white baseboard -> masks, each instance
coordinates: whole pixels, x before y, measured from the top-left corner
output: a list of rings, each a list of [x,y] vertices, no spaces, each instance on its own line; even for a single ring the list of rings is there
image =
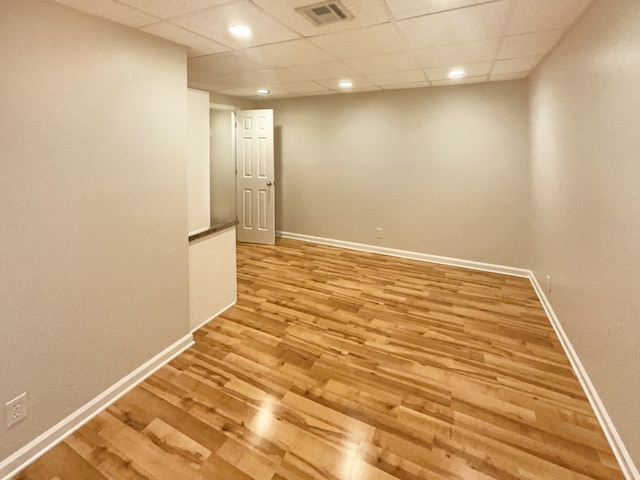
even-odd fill
[[[616,429],[584,367],[535,276],[532,270],[497,265],[394,249],[306,235],[286,232],[276,232],[281,237],[363,251],[373,253],[377,253],[415,260],[448,265],[509,275],[529,278],[551,324],[594,411],[624,475],[627,480],[640,480],[640,475],[630,455]]]
[[[7,480],[46,453],[61,441],[84,425],[122,396],[131,390],[160,368],[194,344],[192,335],[188,334],[142,365],[83,406],[0,463],[0,478]]]
[[[216,313],[206,320],[191,330],[192,334],[217,317],[225,312],[232,307],[237,303],[237,297],[235,300],[228,305],[224,307]]]
[[[543,290],[532,271],[529,278],[552,325],[579,381],[592,407],[610,445],[624,475],[627,480],[640,480],[640,474],[606,410],[605,407],[570,341]]]
[[[434,263],[504,274],[521,277],[529,277],[530,271],[525,269],[453,258],[408,251],[351,242],[286,232],[276,232],[277,236],[287,238],[315,243],[323,244],[372,253],[377,253],[392,256]]]

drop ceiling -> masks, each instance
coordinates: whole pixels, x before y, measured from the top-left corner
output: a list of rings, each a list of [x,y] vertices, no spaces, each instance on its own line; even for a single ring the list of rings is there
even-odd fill
[[[188,79],[190,87],[228,95],[255,99],[292,97],[484,82],[525,78],[559,41],[588,6],[592,0],[341,0],[341,4],[354,16],[349,20],[318,26],[296,10],[318,2],[314,0],[54,0],[60,3],[156,35],[188,47]],[[245,24],[253,30],[249,38],[234,38],[227,29],[233,24]],[[450,80],[447,75],[453,68],[466,70],[464,78]],[[354,86],[346,91],[337,86],[341,80],[351,80]],[[258,96],[257,89],[268,89],[269,97]]]

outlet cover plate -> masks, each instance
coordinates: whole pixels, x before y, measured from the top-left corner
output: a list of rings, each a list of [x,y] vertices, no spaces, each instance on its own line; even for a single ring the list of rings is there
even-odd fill
[[[7,428],[10,428],[17,423],[21,421],[26,417],[27,413],[27,396],[26,392],[6,403],[5,407],[6,409],[6,424]]]

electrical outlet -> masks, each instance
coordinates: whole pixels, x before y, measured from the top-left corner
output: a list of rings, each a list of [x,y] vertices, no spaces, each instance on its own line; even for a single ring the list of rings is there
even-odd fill
[[[376,238],[378,239],[382,239],[383,237],[383,229],[381,228],[377,228],[376,231]]]
[[[548,294],[552,293],[551,292],[551,277],[550,275],[546,275],[546,289]]]
[[[6,424],[7,428],[10,428],[17,423],[21,421],[26,417],[27,413],[27,396],[26,392],[12,400],[6,403]]]

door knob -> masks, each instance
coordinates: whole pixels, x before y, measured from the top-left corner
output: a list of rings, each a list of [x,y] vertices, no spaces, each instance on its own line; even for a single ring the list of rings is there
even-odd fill
[[[266,185],[268,186],[272,186],[272,182],[271,181],[267,181]]]

